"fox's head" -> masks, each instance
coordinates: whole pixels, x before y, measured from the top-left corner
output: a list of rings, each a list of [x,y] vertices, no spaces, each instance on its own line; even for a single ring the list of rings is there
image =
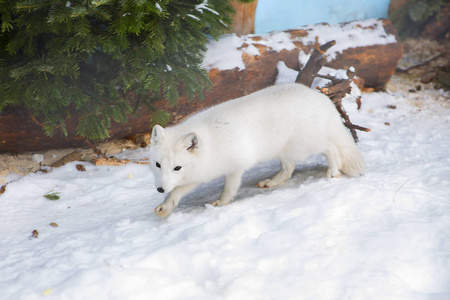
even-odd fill
[[[151,168],[154,175],[158,192],[163,193],[171,192],[175,187],[189,183],[189,170],[194,164],[198,149],[199,142],[196,133],[189,133],[181,136],[177,135],[170,129],[165,129],[158,124],[153,127],[149,152]]]

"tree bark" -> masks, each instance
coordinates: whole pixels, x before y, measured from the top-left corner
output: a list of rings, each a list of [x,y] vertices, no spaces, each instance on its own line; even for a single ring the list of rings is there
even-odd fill
[[[240,2],[236,0],[231,1],[232,6],[237,13],[233,16],[232,28],[230,32],[242,35],[252,34],[255,33],[255,19],[257,4],[258,0],[254,0],[253,2],[245,4]]]
[[[318,44],[311,44],[306,45],[298,41],[298,37],[305,37],[310,33],[307,28],[286,31],[295,46],[292,50],[275,51],[267,42],[272,35],[248,36],[253,45],[243,44],[240,48],[245,69],[220,70],[212,67],[208,72],[214,87],[203,92],[204,101],[195,100],[189,101],[183,97],[179,99],[179,103],[174,107],[163,101],[157,103],[157,107],[168,111],[171,116],[171,124],[179,122],[192,113],[228,100],[240,97],[274,84],[277,74],[277,63],[282,60],[289,68],[299,70],[299,51],[310,53]],[[46,136],[40,125],[40,121],[35,117],[24,107],[5,108],[0,115],[0,152],[21,152],[74,147],[86,147],[84,138],[75,134],[77,112],[73,111],[72,117],[66,121],[66,127],[69,134],[66,138],[59,130],[55,130],[55,135],[51,137]],[[402,45],[391,23],[387,20],[383,20],[382,25],[386,33],[396,35],[397,42],[393,43],[349,48],[336,55],[335,59],[325,63],[325,66],[337,69],[348,69],[351,65],[355,68],[357,75],[365,79],[365,86],[370,87],[382,88],[388,81],[402,55]],[[149,125],[152,116],[145,109],[141,109],[135,115],[131,116],[126,124],[112,123],[110,129],[110,139],[120,138],[139,133],[151,131]],[[251,46],[255,47],[260,53],[254,55],[244,51]],[[337,45],[341,42],[336,40]]]
[[[311,86],[315,77],[323,66],[325,64],[326,60],[323,55],[328,49],[336,44],[335,39],[321,46],[316,48],[313,52],[310,58],[303,69],[299,73],[295,82],[303,84],[307,86]]]

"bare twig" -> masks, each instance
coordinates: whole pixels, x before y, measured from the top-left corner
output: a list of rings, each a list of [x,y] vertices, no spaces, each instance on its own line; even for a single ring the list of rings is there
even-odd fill
[[[317,77],[325,79],[331,80],[335,79],[335,77],[330,75],[328,75],[316,74],[315,77]]]
[[[82,153],[79,151],[73,151],[52,164],[51,167],[53,168],[62,166],[70,162],[74,161],[78,161],[82,159]]]
[[[101,157],[105,157],[107,152],[103,153],[94,145],[88,140],[86,138],[85,142],[89,147],[93,149],[93,150],[97,155]]]
[[[393,200],[394,203],[395,201],[395,199],[399,191],[403,188],[410,179],[407,179],[397,190],[394,195]]]
[[[344,121],[344,125],[349,129],[355,142],[359,141],[356,131],[357,130],[368,132],[371,130],[369,129],[352,123],[342,104],[342,100],[345,96],[351,92],[351,87],[350,85],[356,73],[352,70],[350,68],[347,72],[348,79],[339,79],[333,78],[329,84],[322,88],[320,90],[330,98],[334,104]],[[358,109],[360,106],[360,101],[358,104]]]
[[[351,121],[344,108],[342,105],[342,99],[351,92],[351,87],[350,85],[355,75],[354,69],[350,68],[347,71],[347,79],[338,79],[334,76],[328,75],[322,75],[318,74],[319,71],[325,63],[327,61],[323,56],[327,50],[337,43],[333,40],[319,47],[319,45],[316,38],[317,45],[305,66],[299,73],[295,82],[303,84],[309,87],[312,83],[314,78],[319,77],[332,81],[325,86],[325,87],[318,89],[323,93],[329,97],[336,107],[344,121],[344,125],[349,129],[355,142],[358,142],[358,137],[356,131],[357,130],[368,132],[370,129],[358,125],[354,125]],[[360,99],[357,99],[358,109],[360,108],[361,104]]]

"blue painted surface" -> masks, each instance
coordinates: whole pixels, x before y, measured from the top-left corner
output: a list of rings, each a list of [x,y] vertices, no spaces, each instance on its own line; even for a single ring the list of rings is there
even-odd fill
[[[304,0],[258,0],[255,22],[255,29],[256,33],[265,33],[276,30],[285,30],[305,25],[323,22],[332,23],[336,23],[373,18],[387,18],[388,7],[391,0],[312,0],[308,1]]]

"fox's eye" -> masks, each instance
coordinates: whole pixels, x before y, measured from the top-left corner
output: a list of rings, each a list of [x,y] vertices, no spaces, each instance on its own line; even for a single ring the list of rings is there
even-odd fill
[[[179,166],[176,166],[174,169],[174,171],[178,171],[183,167]]]
[[[157,168],[161,168],[161,165],[157,162],[156,161],[156,166]]]

